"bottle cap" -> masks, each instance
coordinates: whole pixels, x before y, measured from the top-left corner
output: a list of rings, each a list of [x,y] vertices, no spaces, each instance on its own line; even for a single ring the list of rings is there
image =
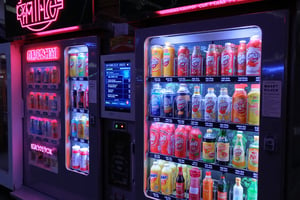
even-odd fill
[[[259,136],[254,136],[254,141],[259,141]]]
[[[241,182],[241,178],[237,177],[235,179],[236,183],[240,183]]]
[[[238,138],[242,138],[242,134],[239,134],[238,132],[237,136]]]
[[[246,41],[245,40],[242,40],[238,43],[242,44],[240,43],[246,43]]]
[[[193,167],[190,171],[190,176],[194,178],[199,178],[201,173],[201,172],[197,167]]]
[[[210,171],[206,171],[206,176],[211,176],[211,172]]]
[[[214,88],[208,88],[208,92],[211,92],[209,91],[213,92],[214,90]]]
[[[229,43],[225,43],[225,46],[231,46],[231,43],[227,42]]]
[[[208,133],[212,133],[212,129],[207,129],[206,133],[207,132]]]

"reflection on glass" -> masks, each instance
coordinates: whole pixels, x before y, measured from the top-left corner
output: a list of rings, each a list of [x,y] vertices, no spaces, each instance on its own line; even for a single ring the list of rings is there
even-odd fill
[[[6,57],[4,54],[0,54],[0,131],[0,169],[5,170],[3,171],[8,171],[8,123],[7,118],[8,120],[7,111],[7,74]]]

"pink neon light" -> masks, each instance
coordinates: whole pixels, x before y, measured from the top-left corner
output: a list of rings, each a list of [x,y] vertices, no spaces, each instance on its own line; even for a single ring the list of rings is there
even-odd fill
[[[22,28],[26,28],[32,31],[40,31],[44,30],[57,20],[60,11],[64,9],[64,1],[62,0],[30,0],[26,2],[21,2],[24,0],[20,0],[17,5],[16,8],[17,19],[20,23]]]
[[[239,4],[254,2],[259,1],[263,1],[261,0],[216,0],[218,1],[214,1],[202,3],[191,5],[174,8],[167,9],[163,10],[157,11],[155,13],[161,16],[164,16],[176,14],[191,12],[203,10],[214,8],[229,6]]]
[[[78,30],[81,28],[78,26],[73,26],[71,27],[64,28],[52,30],[42,32],[34,33],[35,35],[40,36],[44,36],[63,33],[74,31]]]
[[[48,154],[49,155],[53,155],[53,149],[51,148],[49,148],[45,146],[33,143],[31,143],[30,148],[31,146],[31,150],[33,150]]]
[[[27,50],[26,54],[27,58],[26,56],[28,62],[38,62],[47,61],[58,60],[59,58],[59,47],[49,47],[45,48],[31,49]]]

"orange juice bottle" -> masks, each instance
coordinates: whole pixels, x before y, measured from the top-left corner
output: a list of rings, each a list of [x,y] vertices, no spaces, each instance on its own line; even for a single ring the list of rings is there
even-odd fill
[[[160,192],[160,183],[161,169],[157,161],[154,161],[150,171],[150,190],[154,192]]]
[[[248,170],[249,170],[257,172],[258,170],[259,154],[259,136],[254,136],[254,142],[251,144],[250,145],[248,151]]]
[[[260,84],[252,84],[251,86],[251,90],[248,94],[248,124],[255,125],[259,125],[260,100]]]
[[[233,150],[233,152],[232,165],[236,168],[242,169],[245,168],[246,163],[245,158],[245,150],[243,142],[243,138],[242,131],[238,131],[237,136]]]
[[[247,121],[247,94],[245,90],[245,87],[247,87],[247,84],[236,84],[235,87],[235,91],[232,97],[232,122],[234,123],[245,124]]]
[[[204,179],[203,180],[203,200],[213,200],[213,181],[211,177],[211,173],[210,171],[206,171],[206,175]]]
[[[165,163],[161,173],[161,179],[160,177],[161,185],[161,193],[164,195],[171,195],[172,193],[173,187],[172,189],[173,183],[173,173],[171,168],[168,163]]]

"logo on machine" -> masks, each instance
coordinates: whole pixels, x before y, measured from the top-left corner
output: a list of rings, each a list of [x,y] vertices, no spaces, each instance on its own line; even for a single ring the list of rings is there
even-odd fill
[[[26,53],[26,57],[28,62],[40,62],[45,61],[58,60],[59,58],[59,47],[54,46],[54,47],[41,48],[33,49],[28,49]]]
[[[36,31],[35,32],[44,30],[48,27],[54,22],[57,21],[58,16],[61,10],[63,10],[64,6],[64,1],[62,0],[20,0],[16,6],[16,11],[17,19],[20,23],[22,27],[23,28],[27,28],[32,31]]]
[[[33,143],[31,143],[30,148],[31,146],[31,150],[37,151],[51,155],[53,155],[53,149],[51,148],[49,148],[45,146]]]

